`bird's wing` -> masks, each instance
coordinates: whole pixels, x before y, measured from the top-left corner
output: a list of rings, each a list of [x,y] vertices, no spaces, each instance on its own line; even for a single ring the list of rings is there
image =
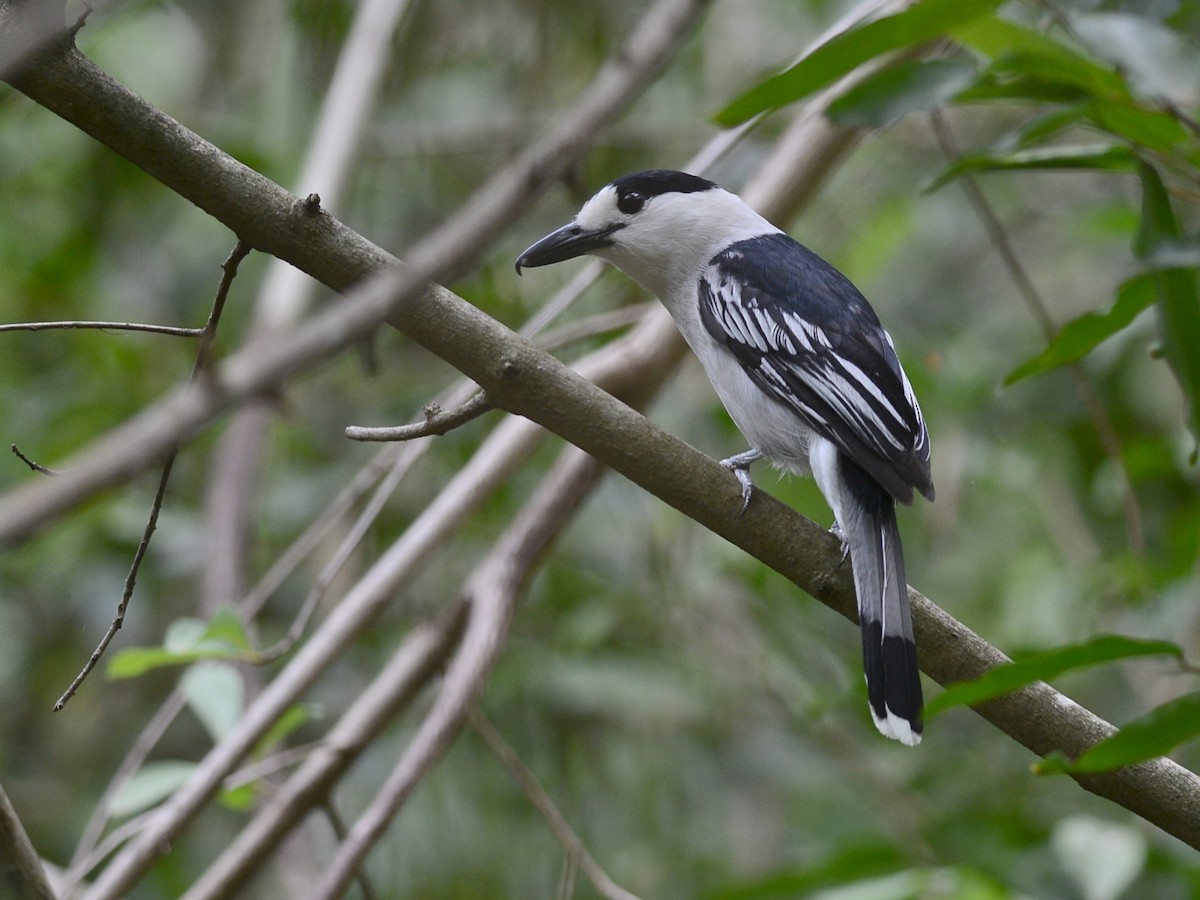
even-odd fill
[[[812,429],[834,443],[900,501],[911,502],[914,487],[932,499],[928,433],[911,387],[887,335],[867,301],[840,272],[782,232],[739,242],[716,255],[699,277],[700,317],[708,333],[734,355],[748,375],[759,387],[794,412]]]

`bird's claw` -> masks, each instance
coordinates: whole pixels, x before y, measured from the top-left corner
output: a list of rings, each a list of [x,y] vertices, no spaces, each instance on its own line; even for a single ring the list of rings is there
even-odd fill
[[[743,515],[748,508],[754,489],[754,485],[748,470],[751,463],[760,458],[762,454],[756,450],[752,450],[720,461],[721,465],[733,473],[741,485],[742,503],[739,515]]]
[[[830,533],[838,539],[841,547],[841,552],[839,562],[839,567],[845,563],[850,551],[850,547],[842,528],[839,522],[835,520],[829,530]]]
[[[731,469],[741,484],[742,502],[739,515],[744,515],[749,505],[754,488],[752,480],[748,472],[745,468],[735,468]]]

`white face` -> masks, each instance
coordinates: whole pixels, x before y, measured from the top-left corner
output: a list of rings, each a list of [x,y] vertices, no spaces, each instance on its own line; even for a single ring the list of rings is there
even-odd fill
[[[626,194],[623,198],[611,184],[602,189],[583,206],[573,224],[589,234],[609,231],[607,245],[587,251],[592,255],[608,260],[660,297],[669,284],[680,279],[691,281],[716,253],[732,242],[779,231],[735,196],[719,188],[693,192],[670,192],[648,196]]]
[[[683,301],[713,257],[731,243],[779,231],[732,194],[704,180],[685,173],[656,170],[624,177],[601,189],[583,207],[572,222],[532,245],[517,259],[517,269],[547,265],[589,254],[609,261],[670,306]]]

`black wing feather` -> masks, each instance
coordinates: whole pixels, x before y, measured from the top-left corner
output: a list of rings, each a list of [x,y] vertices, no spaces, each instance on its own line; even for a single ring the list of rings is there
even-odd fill
[[[789,236],[779,233],[738,242],[715,256],[699,281],[701,320],[711,336],[730,350],[756,385],[797,414],[812,429],[835,444],[900,502],[911,503],[914,487],[932,500],[928,434],[921,413],[889,339],[866,299],[840,272]]]

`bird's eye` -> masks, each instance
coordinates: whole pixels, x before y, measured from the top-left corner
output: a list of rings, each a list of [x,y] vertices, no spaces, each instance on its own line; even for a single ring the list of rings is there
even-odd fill
[[[620,196],[617,205],[620,212],[629,215],[639,212],[644,206],[647,198],[639,192],[635,191],[631,191]]]

